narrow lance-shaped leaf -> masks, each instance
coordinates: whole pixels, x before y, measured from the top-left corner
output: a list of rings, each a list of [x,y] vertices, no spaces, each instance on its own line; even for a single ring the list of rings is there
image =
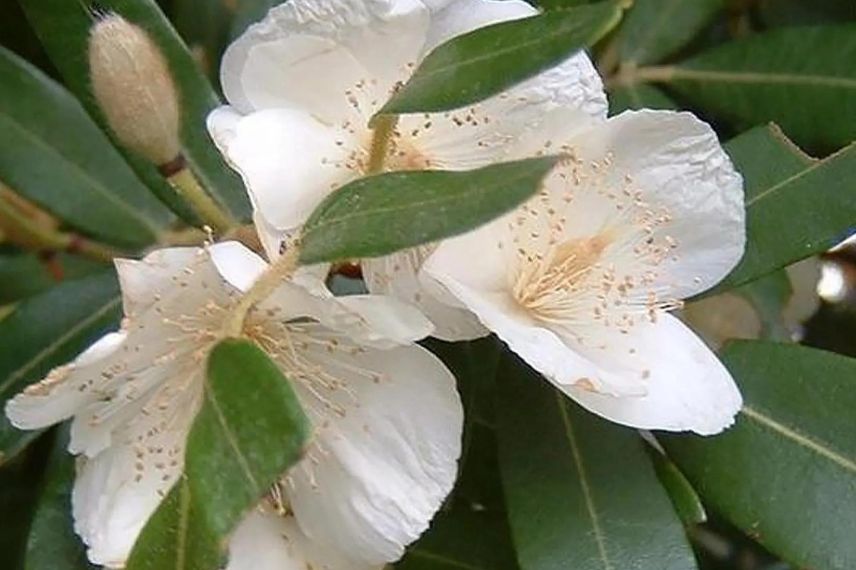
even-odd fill
[[[317,207],[304,226],[302,238],[301,262],[306,264],[362,257],[375,257],[465,232],[489,221],[521,204],[538,190],[542,180],[558,161],[560,157],[543,157],[498,164],[470,171],[430,171],[392,172],[359,179],[346,185],[329,196]]]
[[[300,459],[310,434],[309,423],[289,382],[264,352],[250,341],[231,339],[220,342],[209,355],[203,403],[189,434],[185,454],[185,477],[173,488],[168,499],[158,509],[136,543],[128,564],[128,570],[169,568],[216,570],[229,535],[245,513],[251,510],[285,471]]]
[[[206,132],[205,122],[208,112],[219,104],[219,99],[197,65],[192,56],[154,0],[99,0],[98,7],[116,12],[148,32],[167,58],[178,89],[181,95],[182,122],[181,137],[184,154],[206,187],[219,202],[225,206],[238,218],[247,217],[249,210],[248,200],[238,177],[225,165]],[[42,41],[46,50],[72,92],[77,96],[93,117],[109,131],[91,91],[86,53],[89,30],[94,20],[86,0],[20,0],[25,13]],[[123,150],[130,163],[150,187],[184,217],[189,216],[186,208],[176,201],[175,195],[151,164]]]
[[[121,300],[114,272],[105,273],[62,284],[41,295],[28,299],[17,306],[14,312],[0,321],[0,408],[5,409],[5,402],[31,383],[40,379],[53,368],[71,360],[109,329],[117,327],[121,316]],[[13,427],[3,412],[0,416],[0,463],[14,455],[38,435],[38,431],[20,431]]]
[[[696,567],[681,524],[655,474],[642,440],[634,430],[611,424],[582,409],[536,374],[517,358],[507,354],[499,366],[498,421],[500,465],[512,530],[522,570],[687,570]]]
[[[33,516],[26,547],[25,570],[53,570],[60,568],[67,570],[95,570],[96,566],[89,563],[86,557],[84,545],[74,531],[73,526],[71,498],[75,477],[75,458],[67,450],[69,438],[69,425],[64,425],[57,430],[45,473],[44,485]]]
[[[74,98],[59,85],[34,67],[0,46],[0,182],[45,208],[78,229],[108,242],[131,247],[140,247],[150,244],[171,219],[171,215],[149,192]]]
[[[746,39],[722,45],[688,60],[661,70],[662,78],[671,87],[708,113],[729,120],[739,128],[746,128],[774,120],[800,144],[832,149],[848,144],[856,138],[856,53],[856,23],[838,26],[794,27],[753,35]]]
[[[39,254],[31,253],[13,253],[8,255],[0,255],[0,306],[20,300],[46,291],[58,284],[57,278]],[[63,280],[72,280],[103,271],[107,268],[104,263],[74,255],[61,253],[53,256],[51,263],[61,270]]]
[[[747,217],[747,245],[743,260],[715,291],[726,290],[758,278],[801,259],[826,250],[843,238],[856,219],[856,145],[851,146],[823,160],[814,160],[801,153],[776,127],[756,129],[733,140],[725,146],[745,180]]]
[[[775,553],[800,566],[829,570],[848,570],[856,567],[856,493],[856,393],[853,389],[853,380],[856,376],[856,360],[806,347],[757,341],[739,341],[727,346],[721,357],[740,385],[746,403],[734,426],[718,437],[704,438],[688,435],[660,435],[669,455],[688,477],[707,504]]]
[[[423,60],[410,79],[384,106],[377,115],[444,111],[457,108],[483,100],[504,90],[559,63],[574,53],[591,45],[606,34],[620,20],[622,1],[610,0],[594,4],[555,10],[527,18],[499,23],[459,36],[436,48]]]

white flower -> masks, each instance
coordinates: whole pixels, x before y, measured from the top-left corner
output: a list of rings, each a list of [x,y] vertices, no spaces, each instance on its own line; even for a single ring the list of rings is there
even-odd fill
[[[287,281],[247,316],[244,333],[262,346],[290,380],[315,430],[306,458],[284,475],[276,492],[293,514],[278,516],[267,503],[245,521],[232,540],[233,568],[270,570],[308,566],[329,570],[374,568],[400,557],[405,546],[420,535],[454,484],[463,416],[453,377],[436,357],[411,342],[430,333],[430,323],[416,310],[390,298],[368,295],[336,299],[318,283],[312,291]],[[89,547],[89,560],[112,567],[122,566],[139,531],[182,470],[185,438],[201,402],[204,362],[223,325],[224,314],[267,266],[259,257],[233,241],[204,250],[184,248],[158,250],[141,261],[117,261],[127,318],[120,332],[108,334],[70,364],[56,370],[12,400],[5,411],[16,427],[33,430],[73,417],[69,451],[82,456],[73,493],[74,527]],[[271,547],[257,552],[254,542]]]
[[[709,127],[689,114],[651,111],[629,112],[569,134],[579,123],[565,120],[560,110],[549,117],[550,127],[521,142],[517,152],[526,157],[548,148],[571,156],[548,176],[540,193],[520,209],[466,235],[444,241],[425,263],[423,278],[432,279],[473,312],[527,362],[584,407],[611,420],[637,428],[693,431],[712,435],[731,424],[742,400],[728,372],[706,346],[668,310],[681,306],[679,301],[708,289],[723,278],[742,256],[745,238],[742,180]]]
[[[406,80],[428,51],[452,37],[496,22],[534,15],[537,11],[522,0],[433,0],[424,4],[418,0],[292,0],[276,8],[229,47],[223,59],[221,76],[224,92],[231,105],[214,111],[208,120],[210,132],[229,162],[241,173],[253,201],[257,226],[270,254],[274,256],[283,236],[301,225],[315,206],[331,191],[366,174],[373,136],[367,121],[386,102],[398,84]],[[580,116],[606,118],[606,101],[600,79],[586,55],[582,53],[498,96],[454,112],[402,116],[391,138],[384,170],[432,169],[466,170],[499,161],[519,134],[542,124],[546,110],[559,106],[576,109]],[[362,264],[370,292],[391,294],[420,306],[437,327],[434,335],[447,340],[473,338],[487,333],[467,311],[439,303],[423,291],[415,272],[431,248],[427,246]]]

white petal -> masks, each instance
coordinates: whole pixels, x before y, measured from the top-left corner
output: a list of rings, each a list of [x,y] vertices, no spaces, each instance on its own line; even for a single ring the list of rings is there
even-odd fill
[[[229,241],[212,245],[208,249],[212,261],[221,277],[238,290],[246,292],[252,285],[268,268],[268,264],[260,257],[241,243],[233,241]]]
[[[174,279],[192,263],[199,256],[199,248],[183,247],[157,249],[141,260],[115,258],[114,262],[118,275],[123,298],[124,313],[126,317],[132,317],[150,307],[163,294],[174,287]]]
[[[484,336],[489,333],[470,311],[462,307],[452,306],[437,299],[421,282],[418,275],[426,255],[430,253],[430,249],[424,250],[424,255],[419,250],[424,248],[414,248],[379,258],[365,259],[361,263],[367,288],[374,294],[389,295],[413,304],[421,310],[434,325],[433,336],[442,340],[451,341],[468,340]]]
[[[81,461],[72,496],[72,506],[76,531],[88,546],[88,557],[93,563],[122,568],[136,538],[147,520],[181,473],[186,436],[200,404],[202,380],[200,376],[185,390],[160,392],[144,414],[137,415],[131,423],[115,433],[113,443],[93,458]]]
[[[237,121],[225,151],[228,162],[241,174],[257,212],[276,231],[290,230],[302,224],[317,205],[334,189],[360,175],[352,156],[361,145],[348,130],[336,125],[324,125],[307,112],[288,109],[272,109],[254,113]]]
[[[742,257],[745,243],[745,216],[742,179],[721,147],[715,133],[709,126],[688,113],[646,110],[635,112],[626,112],[572,139],[570,143],[582,161],[603,161],[608,155],[610,164],[601,185],[618,192],[627,185],[628,175],[633,189],[638,190],[643,201],[654,211],[666,210],[671,220],[657,229],[659,236],[668,235],[678,243],[674,258],[667,259],[658,270],[661,276],[658,282],[677,298],[686,298],[710,288],[726,276]],[[592,211],[578,204],[576,210],[577,220],[568,219],[571,226],[578,221],[588,223],[598,218]]]
[[[718,433],[732,424],[734,417],[742,406],[741,396],[729,373],[704,343],[676,318],[670,315],[662,315],[654,325],[639,326],[631,331],[631,341],[638,350],[636,356],[613,350],[603,355],[610,366],[623,361],[630,367],[645,367],[648,377],[644,379],[647,392],[646,396],[617,398],[584,390],[577,387],[563,385],[559,387],[586,408],[610,420],[636,428],[676,431],[690,430],[702,435]]]
[[[308,350],[304,356],[322,367],[326,374],[341,379],[343,388],[324,391],[320,385],[310,391],[310,380],[297,385],[302,404],[311,415],[317,430],[316,439],[305,460],[287,475],[286,491],[299,525],[306,535],[325,548],[337,548],[366,565],[377,565],[396,560],[403,554],[404,548],[422,533],[452,487],[460,453],[463,412],[452,375],[437,358],[418,346],[355,352],[345,349],[327,351],[320,347]],[[339,345],[348,343],[347,338],[341,336]],[[317,398],[320,389],[324,395],[324,402]]]
[[[280,516],[266,508],[260,508],[248,514],[236,529],[229,542],[229,562],[225,570],[305,570],[309,568],[317,570],[381,570],[381,568],[363,565],[353,561],[334,549],[321,548],[304,535],[291,516]]]
[[[418,0],[293,0],[272,9],[263,21],[250,27],[224,54],[221,70],[221,80],[227,99],[242,112],[277,107],[288,107],[307,111],[328,122],[340,121],[358,117],[369,118],[378,105],[384,102],[394,84],[407,73],[407,64],[415,61],[424,42],[428,23],[428,12]],[[355,109],[349,96],[358,97],[365,108]]]
[[[538,10],[529,4],[520,0],[455,0],[438,10],[432,11],[431,20],[425,50],[429,51],[435,47],[459,35],[500,22],[524,18],[537,14]]]
[[[97,341],[70,363],[56,368],[42,381],[30,386],[7,403],[5,412],[11,423],[17,428],[27,430],[44,428],[69,418],[98,397],[92,392],[81,388],[93,378],[99,377],[104,370],[116,361],[117,351],[127,337],[124,332],[109,333]]]

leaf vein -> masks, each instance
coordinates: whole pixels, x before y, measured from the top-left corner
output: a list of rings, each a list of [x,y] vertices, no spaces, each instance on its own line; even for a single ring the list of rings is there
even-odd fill
[[[248,461],[241,451],[237,438],[228,425],[228,423],[207,381],[205,387],[206,398],[211,405],[223,432],[227,442],[234,452],[238,463],[247,478],[256,490],[261,492],[262,488],[253,474]]]

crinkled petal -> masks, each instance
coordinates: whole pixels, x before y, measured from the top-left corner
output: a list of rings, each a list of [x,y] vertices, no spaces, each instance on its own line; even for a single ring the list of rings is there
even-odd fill
[[[333,190],[360,175],[359,162],[364,159],[359,142],[349,130],[338,125],[325,124],[306,111],[290,109],[271,109],[253,113],[236,121],[234,116],[223,111],[216,111],[209,119],[209,130],[229,162],[241,175],[251,197],[255,211],[264,219],[263,232],[268,225],[276,232],[292,230],[302,224],[317,205]]]
[[[124,313],[126,317],[133,317],[152,306],[158,298],[174,287],[175,281],[182,272],[192,264],[199,252],[193,248],[162,248],[154,251],[141,260],[125,259],[115,259],[114,264],[118,274],[123,301]]]
[[[287,107],[308,112],[329,123],[358,118],[368,119],[376,108],[385,101],[396,81],[406,76],[408,65],[416,61],[424,42],[428,24],[428,11],[422,3],[415,0],[292,0],[272,9],[262,21],[253,25],[226,50],[221,67],[221,80],[225,94],[230,103],[244,113],[254,110]]]
[[[72,496],[72,507],[76,531],[88,546],[88,557],[93,563],[113,567],[123,566],[138,535],[144,525],[180,474],[183,467],[184,445],[193,419],[200,406],[202,380],[200,368],[180,391],[166,386],[148,402],[145,414],[139,414],[115,433],[112,444],[93,458],[81,460]]]
[[[229,542],[229,562],[225,570],[305,570],[309,568],[317,570],[381,570],[381,566],[368,566],[349,559],[342,553],[332,548],[321,548],[304,535],[291,516],[281,516],[266,508],[260,508],[248,514],[236,529]]]
[[[643,381],[647,392],[644,396],[619,398],[592,392],[570,385],[557,386],[586,408],[612,421],[637,428],[676,431],[692,431],[702,435],[716,434],[730,426],[742,405],[742,398],[730,374],[709,348],[691,331],[676,318],[667,314],[659,317],[655,324],[647,323],[632,330],[628,342],[637,348],[636,354],[617,350],[604,351],[601,364],[611,366],[625,361],[628,368],[643,368]]]
[[[374,294],[387,295],[409,302],[420,309],[434,325],[432,336],[450,342],[475,339],[489,334],[472,312],[463,307],[441,301],[420,281],[419,274],[424,259],[431,253],[431,248],[412,248],[387,256],[363,260],[361,264],[367,288]]]
[[[340,337],[334,350],[310,346],[303,356],[333,378],[339,378],[341,389],[324,389],[322,384],[306,378],[296,384],[301,402],[317,428],[316,437],[304,460],[286,476],[285,488],[298,525],[308,537],[324,548],[337,548],[364,565],[378,565],[399,559],[406,546],[420,536],[452,488],[460,455],[463,412],[453,376],[436,357],[417,345],[386,350],[349,350],[347,337]]]

